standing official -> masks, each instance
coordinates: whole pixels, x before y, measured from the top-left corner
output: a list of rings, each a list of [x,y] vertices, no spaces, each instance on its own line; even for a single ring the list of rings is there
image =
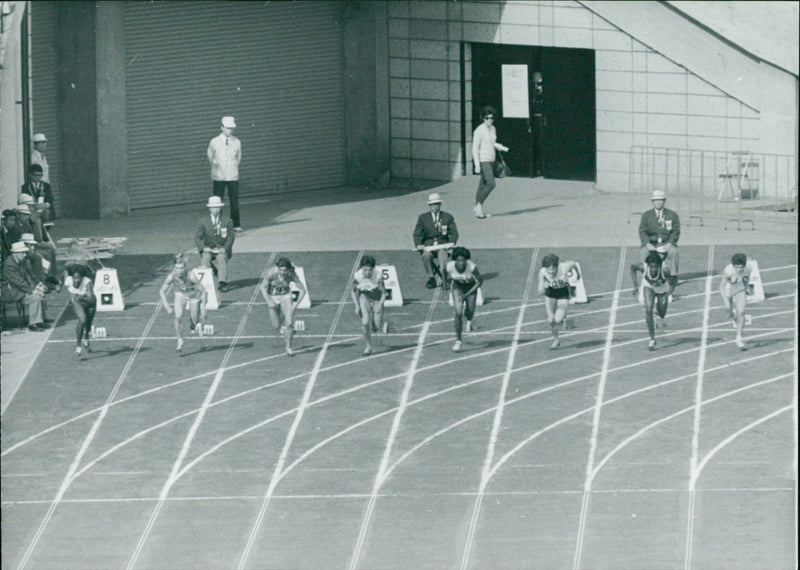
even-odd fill
[[[210,141],[207,150],[207,157],[211,167],[211,176],[213,183],[213,195],[223,199],[227,187],[231,211],[231,216],[234,226],[233,230],[237,232],[243,231],[240,218],[239,201],[239,166],[242,156],[241,141],[233,135],[236,124],[233,116],[224,116],[221,120],[221,133]]]
[[[42,133],[36,133],[33,137],[33,145],[34,149],[31,155],[31,164],[37,164],[41,166],[43,174],[41,180],[48,184],[50,183],[49,172],[49,166],[46,157],[44,153],[47,145],[47,137]]]

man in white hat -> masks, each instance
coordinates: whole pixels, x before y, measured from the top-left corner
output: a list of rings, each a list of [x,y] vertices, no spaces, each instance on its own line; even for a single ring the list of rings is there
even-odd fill
[[[31,272],[35,280],[40,281],[45,283],[49,291],[54,289],[59,293],[62,287],[61,282],[57,276],[57,265],[55,261],[55,252],[53,248],[43,247],[36,240],[33,234],[29,233],[23,233],[19,239],[29,248],[28,260]]]
[[[441,211],[442,198],[438,193],[431,193],[428,197],[429,212],[424,213],[419,216],[413,233],[415,247],[421,253],[423,265],[428,279],[426,287],[432,289],[439,285],[443,284],[443,271],[448,259],[448,250],[443,248],[433,250],[425,248],[442,244],[456,243],[459,236],[455,221],[451,214]]]
[[[21,234],[32,234],[35,240],[33,247],[36,253],[46,261],[45,266],[48,284],[60,291],[61,283],[58,274],[57,266],[56,249],[55,245],[49,240],[49,236],[43,231],[42,222],[39,216],[32,212],[31,207],[34,205],[30,204],[31,196],[24,194],[20,194],[20,203],[16,206],[17,218],[17,226]]]
[[[36,332],[44,330],[50,327],[44,322],[44,296],[46,288],[43,282],[37,282],[28,269],[26,259],[30,251],[24,242],[20,241],[12,244],[11,254],[3,264],[2,275],[2,298],[6,301],[24,301],[29,318],[29,330]]]
[[[47,137],[42,133],[36,133],[33,137],[33,150],[31,154],[31,164],[37,164],[42,167],[43,173],[41,180],[46,183],[50,184],[49,173],[49,168],[46,157],[44,154],[47,144]]]
[[[670,209],[665,208],[666,196],[664,190],[654,190],[651,196],[653,208],[643,213],[639,224],[639,235],[641,244],[640,255],[640,263],[631,265],[631,272],[634,288],[633,295],[638,294],[638,273],[644,271],[644,261],[650,252],[655,251],[661,254],[664,259],[664,263],[671,273],[673,286],[678,284],[678,242],[680,235],[680,223],[678,214]]]
[[[223,201],[219,196],[210,196],[207,203],[209,214],[201,218],[197,224],[194,241],[202,260],[201,265],[205,267],[215,267],[221,292],[226,292],[230,289],[227,281],[228,273],[228,261],[232,256],[232,248],[235,238],[233,222],[229,218],[222,216]]]
[[[236,124],[233,116],[224,116],[221,120],[221,133],[210,141],[207,150],[207,157],[211,167],[211,175],[213,186],[213,195],[223,198],[227,187],[231,211],[231,215],[234,225],[234,231],[239,232],[243,231],[241,224],[239,206],[239,165],[241,161],[242,153],[240,140],[233,135]]]

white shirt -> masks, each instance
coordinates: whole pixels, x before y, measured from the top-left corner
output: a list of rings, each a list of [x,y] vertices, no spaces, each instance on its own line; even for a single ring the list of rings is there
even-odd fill
[[[212,166],[211,175],[212,180],[221,181],[237,181],[239,177],[238,167],[241,160],[241,143],[239,139],[234,136],[227,137],[222,133],[210,140],[207,152],[207,157]]]
[[[41,180],[49,184],[50,183],[49,174],[49,166],[47,162],[46,158],[41,152],[37,150],[33,150],[31,156],[31,164],[38,164],[42,166],[43,170],[43,175]]]
[[[483,123],[477,127],[473,133],[472,149],[473,161],[476,165],[482,162],[494,162],[496,157],[495,149],[503,151],[508,149],[497,142],[496,127]]]

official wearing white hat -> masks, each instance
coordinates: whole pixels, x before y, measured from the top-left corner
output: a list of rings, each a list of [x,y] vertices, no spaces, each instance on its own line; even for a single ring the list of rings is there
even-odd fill
[[[207,157],[211,166],[212,192],[215,196],[223,198],[227,187],[231,214],[234,225],[234,231],[238,232],[243,231],[240,218],[239,201],[239,166],[242,156],[242,149],[240,140],[232,134],[236,126],[235,118],[231,116],[223,116],[220,125],[221,133],[210,140],[207,150]]]
[[[201,258],[201,265],[205,267],[215,267],[221,293],[226,292],[230,289],[227,281],[228,273],[228,261],[232,256],[232,248],[235,237],[233,222],[228,218],[222,215],[223,201],[219,196],[210,196],[206,205],[209,211],[208,215],[202,217],[197,223],[194,241]]]
[[[450,247],[454,246],[458,239],[458,232],[455,221],[452,215],[441,210],[442,199],[439,193],[430,193],[428,197],[429,212],[424,213],[419,216],[413,233],[415,247],[421,254],[422,262],[428,279],[425,287],[432,289],[438,285],[444,284],[443,272],[448,259],[448,247],[434,247],[452,243]]]
[[[656,251],[662,255],[665,267],[669,269],[674,284],[678,285],[678,243],[680,236],[680,221],[677,213],[664,207],[667,197],[665,191],[657,189],[652,192],[651,197],[653,208],[644,212],[641,218],[639,228],[639,234],[641,246],[640,253],[640,265],[635,264],[631,266],[631,274],[634,287],[633,295],[638,294],[638,273],[644,271],[646,258],[652,251]]]
[[[43,171],[41,180],[46,183],[50,184],[49,171],[49,166],[45,154],[48,141],[44,133],[36,133],[33,137],[33,150],[31,154],[31,164],[39,164],[42,168]]]
[[[44,330],[50,327],[44,322],[44,296],[46,289],[45,285],[34,278],[27,267],[26,257],[29,253],[29,248],[23,241],[17,241],[12,244],[11,253],[3,263],[2,274],[5,289],[4,297],[16,301],[21,301],[25,304],[29,319],[28,329],[35,332]]]

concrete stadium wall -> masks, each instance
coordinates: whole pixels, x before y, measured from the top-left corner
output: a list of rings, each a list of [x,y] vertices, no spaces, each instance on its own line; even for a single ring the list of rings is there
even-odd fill
[[[634,145],[728,151],[744,149],[785,154],[797,153],[797,78],[768,64],[760,64],[743,52],[733,71],[757,66],[763,94],[755,107],[689,70],[692,62],[672,59],[636,39],[637,30],[625,31],[580,3],[571,1],[513,2],[414,2],[392,2],[389,6],[389,78],[392,169],[393,177],[447,181],[462,177],[462,164],[471,173],[471,63],[469,42],[478,42],[592,49],[596,51],[597,188],[606,191],[628,191],[629,148]],[[459,49],[461,41],[466,42],[466,157],[462,153]],[[667,49],[682,58],[708,58],[712,55],[680,46]]]

